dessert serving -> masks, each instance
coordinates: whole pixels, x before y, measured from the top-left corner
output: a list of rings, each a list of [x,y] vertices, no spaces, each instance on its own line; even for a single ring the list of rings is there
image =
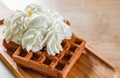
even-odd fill
[[[72,67],[79,57],[85,46],[85,42],[84,40],[79,38],[73,33],[72,33],[69,25],[70,25],[69,21],[65,20],[64,19],[64,18],[55,11],[47,9],[35,4],[30,4],[32,5],[28,5],[23,11],[17,11],[12,15],[6,18],[4,22],[5,26],[5,28],[3,32],[4,34],[3,46],[7,49],[5,50],[12,52],[12,57],[14,61],[24,67],[32,69],[46,76],[48,76],[56,78],[66,78],[67,75]]]

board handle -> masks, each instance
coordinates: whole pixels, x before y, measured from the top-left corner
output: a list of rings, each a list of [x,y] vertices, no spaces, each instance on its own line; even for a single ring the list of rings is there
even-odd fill
[[[2,25],[4,21],[4,19],[0,19],[0,25]]]
[[[107,58],[100,54],[99,55],[100,52],[94,48],[89,44],[87,42],[86,47],[86,49],[91,53],[97,57],[102,60],[106,63],[110,65],[115,71],[115,72],[119,73],[117,74],[117,78],[120,78],[120,66],[119,66],[116,64],[111,60],[110,61],[110,57],[109,60],[107,56]]]

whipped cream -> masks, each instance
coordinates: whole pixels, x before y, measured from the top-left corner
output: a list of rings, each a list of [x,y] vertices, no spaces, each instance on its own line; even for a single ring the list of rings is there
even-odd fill
[[[61,42],[62,44],[62,40],[66,39],[70,39],[72,35],[72,33],[69,26],[66,24],[65,24],[63,20],[64,20],[62,16],[60,15],[55,11],[49,10],[40,6],[35,4],[30,4],[32,5],[28,5],[23,11],[16,11],[13,15],[6,18],[4,22],[5,26],[6,26],[4,30],[4,40],[5,38],[8,43],[11,41],[12,41],[22,46],[23,50],[24,48],[29,52],[31,49],[34,52],[36,52],[42,49],[44,48],[42,47],[46,47],[48,54],[54,55],[58,53],[63,50],[62,47]]]

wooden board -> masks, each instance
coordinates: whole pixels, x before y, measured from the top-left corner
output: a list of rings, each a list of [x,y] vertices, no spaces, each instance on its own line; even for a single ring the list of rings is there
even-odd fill
[[[118,78],[119,76],[117,69],[117,68],[114,64],[104,57],[102,56],[94,50],[93,49],[91,46],[87,45],[86,46],[86,47],[81,56],[77,61],[69,73],[67,77],[68,78]],[[23,68],[19,66],[17,66],[15,62],[12,59],[7,53],[4,49],[2,49],[0,55],[0,57],[5,64],[14,74],[17,78],[42,78],[46,77],[42,75],[41,74],[34,71],[30,69]]]
[[[103,56],[98,53],[98,51],[94,50],[91,46],[87,44],[84,51],[83,52],[81,56],[77,61],[69,73],[67,77],[68,78],[119,78],[120,68],[116,66],[110,61]],[[2,45],[2,32],[4,28],[4,26],[1,26],[0,29],[0,58],[5,64],[14,74],[17,78],[45,78],[45,76],[41,75],[41,74],[30,69],[24,68],[20,66],[16,65],[16,64],[8,53],[7,53]]]
[[[67,77],[68,78],[116,78],[120,77],[119,74],[119,68],[114,64],[103,56],[99,54],[99,52],[95,50],[89,45],[87,43],[86,47],[81,56],[77,61],[69,73]],[[30,69],[24,68],[16,65],[16,64],[12,59],[7,53],[2,45],[2,31],[4,28],[4,26],[1,26],[0,29],[0,58],[4,63],[14,74],[17,78],[42,78],[46,77],[42,75],[41,74]]]
[[[100,1],[94,0],[76,0],[78,1],[70,0],[72,1],[66,0],[51,0],[53,1],[45,0],[41,0],[40,4],[44,2],[45,5],[56,10],[57,10],[67,18],[71,20],[73,28],[72,29],[76,34],[83,37],[87,40],[93,44],[98,48],[102,50],[104,52],[100,52],[103,54],[103,53],[115,60],[113,61],[119,62],[119,45],[120,39],[119,34],[120,24],[119,19],[120,12],[119,8],[120,0],[104,0]],[[86,52],[88,53],[83,53],[72,69],[68,76],[70,78],[74,78],[76,75],[77,77],[76,78],[109,78],[111,76],[110,78],[113,78],[113,76],[116,78],[117,78],[119,70],[120,69],[113,64],[107,59],[99,54],[98,51],[94,50],[93,49],[93,48],[86,46]],[[24,77],[26,78],[30,78],[35,75],[36,76],[40,78],[43,78],[37,73],[32,71],[32,72],[27,69],[24,69],[24,70],[21,68],[16,66],[16,65],[13,61],[7,54],[3,55],[2,53],[6,53],[5,52],[1,50],[0,53],[1,51],[0,57],[3,61],[14,73],[18,77],[22,78],[24,74]],[[0,2],[0,8],[1,12],[0,14],[0,18],[4,18],[12,13],[9,9],[4,6],[3,5],[1,1]],[[113,30],[115,30],[115,32],[110,32]],[[104,42],[104,45],[101,44]],[[100,29],[97,31],[95,30]],[[102,32],[106,31],[105,32],[105,33]],[[28,74],[32,73],[31,74],[31,75]],[[102,35],[102,39],[101,37]]]

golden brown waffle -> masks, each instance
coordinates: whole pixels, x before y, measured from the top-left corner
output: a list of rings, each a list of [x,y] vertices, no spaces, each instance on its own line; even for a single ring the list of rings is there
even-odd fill
[[[28,52],[26,50],[22,49],[22,47],[12,42],[11,42],[7,44],[5,40],[3,41],[3,45],[4,45],[6,49],[10,49],[11,51],[16,51],[13,54],[13,58],[16,63],[28,68],[30,68],[39,72],[43,74],[44,75],[49,76],[55,78],[66,78],[66,76],[74,64],[81,54],[81,53],[83,50],[85,46],[85,41],[77,37],[73,34],[72,39],[68,40],[63,40],[62,44],[63,50],[64,51],[61,51],[58,55],[54,56],[48,54],[44,49],[35,53],[31,52],[32,51]],[[12,48],[13,50],[11,50]]]

